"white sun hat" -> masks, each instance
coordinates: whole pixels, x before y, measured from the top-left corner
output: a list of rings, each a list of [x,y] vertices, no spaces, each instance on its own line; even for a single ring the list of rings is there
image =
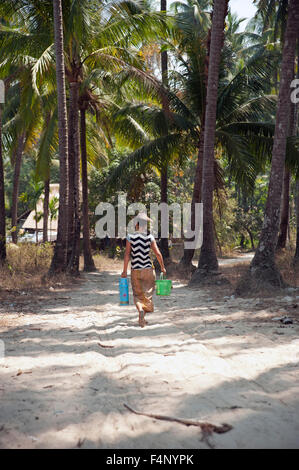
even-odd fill
[[[145,212],[140,212],[135,218],[136,222],[141,221],[148,222],[152,222],[152,219],[149,218]]]

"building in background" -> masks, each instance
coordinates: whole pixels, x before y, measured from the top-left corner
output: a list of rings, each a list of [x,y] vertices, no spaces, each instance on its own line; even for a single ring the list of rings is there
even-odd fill
[[[30,239],[35,242],[36,240],[36,228],[38,232],[38,241],[42,241],[43,235],[43,216],[38,220],[37,225],[35,218],[36,214],[34,209],[28,216],[22,226],[22,229],[25,230],[25,234],[21,237],[20,236],[20,241]],[[48,226],[48,241],[55,241],[57,236],[58,210],[57,210],[55,215],[49,211]],[[58,209],[59,191],[59,184],[50,184],[49,206],[55,197],[57,200],[57,207]],[[43,214],[43,194],[39,200],[37,204],[37,214]]]

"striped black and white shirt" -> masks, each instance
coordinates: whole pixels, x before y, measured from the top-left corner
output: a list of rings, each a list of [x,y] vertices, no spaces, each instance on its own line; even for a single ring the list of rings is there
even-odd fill
[[[131,245],[131,269],[143,269],[152,267],[152,262],[149,255],[150,251],[151,244],[154,240],[154,237],[150,234],[140,232],[136,232],[133,234],[128,234],[127,239]]]

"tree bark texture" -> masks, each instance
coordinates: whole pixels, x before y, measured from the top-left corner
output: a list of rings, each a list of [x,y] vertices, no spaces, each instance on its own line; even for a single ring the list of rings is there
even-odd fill
[[[68,185],[67,165],[68,153],[68,137],[67,114],[65,82],[64,48],[62,7],[61,0],[53,0],[54,28],[55,45],[56,67],[57,94],[58,98],[58,122],[59,144],[60,177],[59,194],[58,232],[53,257],[50,268],[49,274],[53,274],[61,271],[65,271],[67,267],[67,233],[68,229],[67,224]]]

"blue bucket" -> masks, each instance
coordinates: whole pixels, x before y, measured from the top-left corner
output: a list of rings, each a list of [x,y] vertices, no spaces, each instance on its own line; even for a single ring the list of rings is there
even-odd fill
[[[120,278],[119,281],[119,291],[120,301],[120,305],[129,305],[129,283],[127,278]]]

